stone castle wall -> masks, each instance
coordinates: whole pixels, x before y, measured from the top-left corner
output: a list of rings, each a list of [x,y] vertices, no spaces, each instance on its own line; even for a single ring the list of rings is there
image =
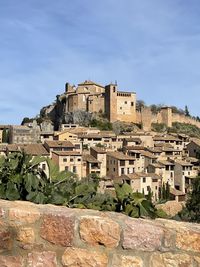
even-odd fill
[[[200,225],[160,219],[154,220],[134,219],[121,214],[110,212],[100,212],[92,210],[69,209],[69,208],[50,205],[37,205],[27,202],[12,202],[0,200],[0,266],[9,267],[71,267],[148,267],[162,267],[166,266],[173,267],[196,267],[200,266]]]
[[[159,112],[156,114],[154,114],[152,113],[150,108],[148,107],[146,107],[141,110],[142,111],[137,111],[136,114],[136,123],[141,124],[142,124],[144,130],[148,131],[151,130],[151,124],[154,123],[163,123],[170,127],[172,126],[172,123],[177,122],[189,124],[196,126],[200,128],[200,122],[197,121],[197,120],[190,118],[192,117],[187,117],[184,115],[173,113],[172,112],[170,108],[164,108]]]
[[[172,122],[176,122],[185,123],[191,124],[200,128],[200,122],[196,120],[189,117],[187,117],[183,115],[173,113],[172,118]]]

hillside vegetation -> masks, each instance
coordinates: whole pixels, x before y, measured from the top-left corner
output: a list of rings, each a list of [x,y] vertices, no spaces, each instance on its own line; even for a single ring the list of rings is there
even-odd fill
[[[190,124],[175,122],[171,128],[168,128],[168,132],[179,133],[187,134],[188,135],[192,137],[195,137],[200,138],[200,128],[199,128],[196,126]]]

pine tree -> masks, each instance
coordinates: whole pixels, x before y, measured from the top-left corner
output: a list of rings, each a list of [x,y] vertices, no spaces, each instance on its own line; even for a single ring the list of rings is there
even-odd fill
[[[8,130],[4,128],[3,130],[2,137],[2,142],[4,143],[8,143]]]
[[[185,116],[190,116],[189,109],[188,111],[188,106],[186,104],[185,109]]]
[[[168,182],[166,184],[166,200],[169,200],[170,198],[170,186]]]
[[[163,183],[162,188],[162,193],[161,191],[162,199],[165,200],[166,198],[166,190],[165,183]]]
[[[194,179],[192,186],[192,191],[189,195],[189,197],[186,203],[186,207],[188,212],[189,212],[189,217],[191,221],[198,222],[199,224],[200,220],[200,177],[196,177],[198,178]]]

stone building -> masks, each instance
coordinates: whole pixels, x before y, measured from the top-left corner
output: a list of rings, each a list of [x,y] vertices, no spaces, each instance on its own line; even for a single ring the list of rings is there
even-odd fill
[[[93,113],[96,112],[101,113],[105,113],[110,122],[118,121],[132,122],[136,122],[136,93],[130,92],[126,92],[118,91],[117,84],[110,84],[105,87],[89,80],[84,81],[86,82],[81,83],[76,87],[66,83],[65,92],[62,96],[63,102],[65,102],[65,112],[73,112],[77,110],[81,110]]]

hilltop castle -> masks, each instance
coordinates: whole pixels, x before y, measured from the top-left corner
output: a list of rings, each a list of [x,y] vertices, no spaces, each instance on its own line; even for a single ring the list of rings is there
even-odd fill
[[[66,114],[72,113],[78,110],[85,111],[91,114],[96,113],[102,113],[112,123],[116,121],[121,121],[123,122],[140,124],[145,131],[151,131],[151,123],[163,123],[168,127],[172,127],[172,123],[175,122],[188,123],[196,126],[200,128],[200,122],[190,117],[187,117],[183,114],[172,113],[172,107],[162,107],[160,111],[156,113],[152,113],[151,108],[146,106],[136,111],[136,92],[131,92],[119,91],[117,83],[103,86],[89,80],[87,80],[82,83],[79,83],[77,87],[68,83],[65,84],[65,92],[62,94],[57,96],[56,102],[53,104],[43,108],[40,113],[41,117],[49,117],[54,124],[55,129],[58,129],[65,119]]]
[[[73,86],[66,82],[65,89],[65,98],[66,102],[65,109],[66,112],[73,112],[76,110],[82,110],[93,113],[95,112],[99,113],[104,113],[110,122],[118,121],[132,122],[136,122],[136,93],[132,92],[126,92],[118,91],[118,87],[117,84],[110,84],[104,87],[105,86],[100,85],[89,80],[84,81],[86,82],[80,83],[77,87]]]

